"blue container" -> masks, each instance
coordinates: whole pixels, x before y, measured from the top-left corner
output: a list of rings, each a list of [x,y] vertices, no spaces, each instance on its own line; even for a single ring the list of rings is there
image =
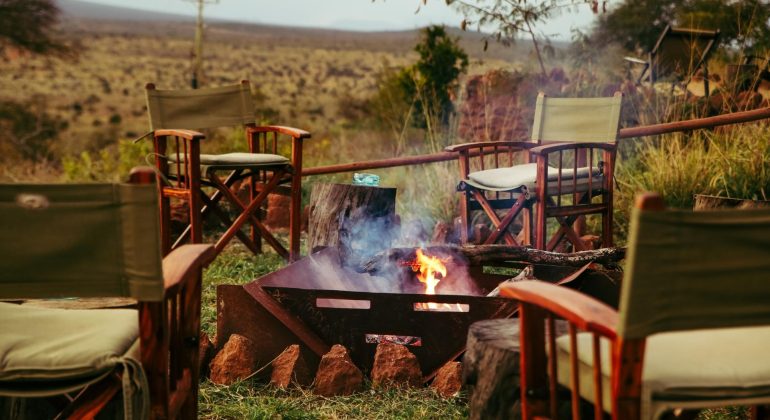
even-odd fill
[[[365,173],[354,173],[352,185],[374,186],[378,186],[380,179],[378,175]]]

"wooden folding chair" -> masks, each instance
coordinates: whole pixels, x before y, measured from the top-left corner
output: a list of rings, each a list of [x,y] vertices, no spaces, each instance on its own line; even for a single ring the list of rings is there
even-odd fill
[[[581,239],[584,216],[597,213],[602,216],[602,244],[609,247],[612,243],[612,196],[614,161],[622,98],[620,93],[608,98],[550,98],[541,93],[537,100],[531,142],[506,142],[472,143],[447,147],[447,151],[457,152],[462,177],[458,189],[464,194],[461,203],[461,218],[463,222],[463,242],[467,241],[473,210],[481,209],[496,227],[485,243],[494,243],[501,239],[510,245],[533,245],[539,249],[555,250],[565,238],[577,250],[585,250],[589,246]],[[509,229],[521,213],[523,217],[517,239]],[[547,223],[549,219],[556,219],[559,228],[549,239]],[[502,217],[496,212],[503,208],[508,212]],[[517,155],[523,163],[513,163]]]
[[[244,81],[237,85],[191,90],[157,90],[153,84],[147,84],[146,92],[151,128],[154,134],[154,148],[158,173],[163,251],[167,253],[188,239],[193,243],[202,243],[202,219],[212,213],[227,228],[214,246],[218,255],[234,236],[256,254],[261,252],[261,241],[265,240],[282,257],[294,261],[299,255],[301,220],[301,177],[303,140],[310,137],[309,132],[284,126],[257,126],[254,120],[254,109],[249,82]],[[202,133],[191,130],[243,125],[250,153],[201,154],[201,142],[205,137]],[[268,195],[273,193],[290,195],[288,250],[268,229],[260,218],[260,208],[264,207]],[[188,206],[190,223],[186,230],[172,243],[170,224],[170,198],[186,200]],[[248,180],[249,200],[243,202],[232,188],[242,180]],[[279,138],[291,138],[290,159],[280,154]],[[229,202],[240,214],[232,220],[223,208],[218,206],[222,200]],[[241,229],[247,223],[251,224],[250,234],[243,233]],[[214,194],[208,195],[203,187],[213,187]]]
[[[640,84],[645,80],[652,84],[661,81],[670,81],[687,86],[693,76],[700,70],[702,71],[704,90],[702,96],[708,96],[710,92],[707,61],[717,45],[720,30],[704,30],[674,27],[667,25],[658,39],[655,45],[650,51],[646,60],[630,57],[623,57],[626,61],[634,65],[643,65],[636,82]]]
[[[106,184],[66,185],[0,184],[0,214],[5,222],[0,232],[0,298],[13,301],[0,303],[0,398],[17,402],[4,407],[30,407],[37,417],[45,406],[54,409],[49,415],[59,418],[93,418],[122,390],[125,418],[188,419],[197,417],[198,353],[202,268],[215,257],[211,245],[189,245],[180,247],[161,260],[156,190],[153,185]],[[138,309],[54,309],[20,302],[26,299],[54,298],[43,303],[72,304],[71,297],[128,297],[138,300]],[[1,418],[13,418],[13,413],[0,413]]]
[[[653,419],[680,408],[684,418],[693,418],[699,409],[732,405],[758,405],[770,403],[770,364],[766,355],[770,342],[770,210],[719,210],[710,212],[664,211],[661,196],[649,194],[639,197],[632,217],[628,253],[618,311],[578,292],[537,281],[515,283],[501,287],[501,295],[520,301],[521,391],[523,419],[559,418],[559,395],[569,394],[573,419],[579,419],[587,401],[593,404],[593,418],[602,419],[609,412],[614,420]],[[557,318],[568,321],[568,335],[556,337],[554,326]],[[755,418],[762,409],[754,407]]]

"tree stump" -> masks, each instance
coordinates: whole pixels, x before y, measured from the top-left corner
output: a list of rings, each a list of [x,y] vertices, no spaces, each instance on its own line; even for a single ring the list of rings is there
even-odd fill
[[[470,392],[470,419],[499,419],[504,420],[521,418],[520,395],[520,370],[519,319],[494,319],[473,323],[469,328],[466,352],[463,361],[463,380]],[[567,322],[556,320],[557,335],[567,334]]]
[[[313,186],[310,199],[310,208],[308,242],[308,248],[313,252],[323,247],[333,247],[339,250],[341,260],[345,265],[349,261],[360,260],[390,247],[393,240],[397,235],[397,218],[395,211],[396,189],[343,184],[318,183]]]

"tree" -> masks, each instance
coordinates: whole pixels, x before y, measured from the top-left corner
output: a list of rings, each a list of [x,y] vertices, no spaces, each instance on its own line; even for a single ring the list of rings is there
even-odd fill
[[[722,42],[739,46],[743,49],[766,49],[770,46],[770,3],[766,0],[737,0],[733,1],[715,0],[625,0],[601,18],[594,33],[594,38],[600,40],[615,40],[626,49],[648,51],[653,47],[663,29],[668,25],[705,29],[719,29]]]
[[[58,22],[60,13],[53,0],[0,0],[0,57],[5,56],[9,47],[36,54],[50,54],[63,55],[71,52],[67,45],[55,36],[55,27]]]
[[[422,30],[422,40],[413,48],[421,56],[410,72],[402,73],[401,77],[404,89],[408,93],[416,96],[415,110],[419,114],[424,114],[425,110],[435,113],[441,122],[446,123],[452,110],[451,92],[457,89],[459,76],[466,71],[468,64],[468,56],[457,43],[457,39],[450,38],[442,26],[430,26]]]
[[[514,42],[519,34],[527,34],[531,39],[543,77],[548,76],[544,63],[536,29],[537,25],[560,13],[567,8],[580,4],[591,4],[593,11],[598,12],[599,2],[595,0],[542,0],[538,1],[514,0],[445,0],[448,5],[453,5],[466,17],[461,24],[463,30],[469,25],[476,25],[479,30],[487,31],[492,30],[491,37],[505,45],[509,45]]]

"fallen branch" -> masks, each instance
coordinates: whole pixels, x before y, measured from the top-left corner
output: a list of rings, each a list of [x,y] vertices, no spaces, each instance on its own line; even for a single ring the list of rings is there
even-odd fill
[[[608,248],[570,253],[558,253],[528,248],[503,245],[459,246],[430,246],[424,249],[425,254],[443,257],[461,258],[464,263],[471,265],[482,265],[486,263],[496,262],[511,261],[535,264],[556,265],[570,267],[581,267],[589,263],[598,263],[610,267],[615,266],[617,262],[625,258],[626,248]],[[404,264],[415,260],[415,248],[393,248],[376,254],[371,258],[357,265],[356,270],[363,273],[376,273],[393,264]]]

